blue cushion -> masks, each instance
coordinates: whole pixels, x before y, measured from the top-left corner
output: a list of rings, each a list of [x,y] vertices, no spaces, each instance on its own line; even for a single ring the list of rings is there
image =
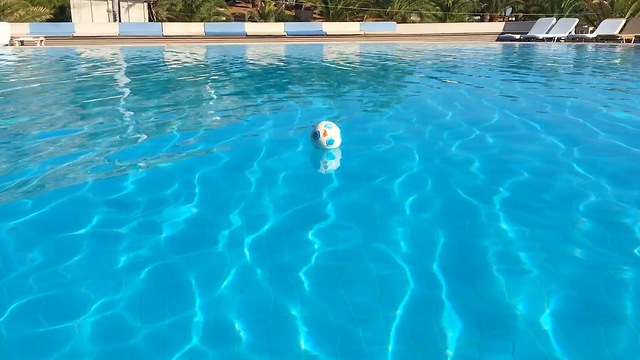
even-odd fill
[[[72,37],[75,30],[74,24],[69,22],[41,22],[39,23],[29,23],[29,35],[40,35],[50,37]]]
[[[322,23],[320,22],[286,22],[285,25],[285,33],[288,35],[298,36],[321,35],[327,35],[323,30]]]
[[[377,31],[384,32],[397,31],[397,24],[394,22],[361,22],[360,27],[361,31],[366,32],[375,32]]]
[[[119,36],[162,36],[162,23],[142,22],[123,22],[119,24]]]
[[[204,24],[204,31],[206,36],[246,36],[246,32],[245,28],[244,23],[240,22],[209,22]]]

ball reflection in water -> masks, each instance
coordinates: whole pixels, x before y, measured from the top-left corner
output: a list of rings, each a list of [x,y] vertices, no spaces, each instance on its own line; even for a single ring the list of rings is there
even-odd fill
[[[314,149],[312,152],[312,161],[313,165],[320,173],[325,174],[332,173],[340,167],[340,165],[342,154],[340,148],[330,149],[324,150]]]

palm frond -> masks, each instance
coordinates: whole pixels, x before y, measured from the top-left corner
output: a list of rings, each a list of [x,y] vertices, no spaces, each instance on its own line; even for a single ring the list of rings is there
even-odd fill
[[[434,11],[432,4],[427,0],[388,0],[379,2],[374,5],[377,9],[372,11],[367,12],[366,16],[400,23],[423,22],[432,20],[430,13]]]
[[[285,8],[284,3],[277,4],[270,0],[262,2],[256,9],[252,9],[247,12],[245,16],[248,21],[273,22],[282,22],[291,20],[289,15],[285,12]]]
[[[357,18],[366,16],[367,10],[369,5],[368,1],[358,0],[311,0],[310,3],[316,6],[319,13],[324,17],[326,21],[349,21]]]
[[[629,18],[637,16],[640,14],[640,0],[611,0],[607,1],[603,0],[583,0],[583,3],[588,13],[584,16],[584,20],[592,26],[597,26],[599,23],[608,18]]]
[[[228,8],[223,0],[157,0],[154,4],[154,10],[159,21],[176,22],[196,22],[219,21],[232,21],[233,17]]]
[[[435,21],[440,22],[460,22],[469,20],[472,9],[472,3],[467,0],[431,0],[435,11],[433,15]]]
[[[52,17],[52,10],[41,6],[31,6],[28,2],[20,0],[0,0],[0,21],[19,23],[17,22],[40,22],[48,20]]]

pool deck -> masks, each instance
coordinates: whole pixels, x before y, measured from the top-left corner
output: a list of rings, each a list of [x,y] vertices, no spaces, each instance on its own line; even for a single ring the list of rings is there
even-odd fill
[[[135,37],[84,37],[62,38],[46,38],[45,47],[58,46],[98,46],[115,45],[119,46],[132,45],[168,45],[191,44],[242,44],[265,43],[296,43],[357,42],[435,42],[439,43],[460,42],[495,42],[498,34],[480,34],[442,35],[349,35],[333,36],[329,35],[323,36],[267,36],[233,37],[191,36]]]
[[[364,43],[394,42],[429,43],[497,43],[498,34],[493,33],[489,34],[458,34],[390,35],[336,35],[314,36],[236,36],[166,36],[124,37],[120,36],[102,37],[47,37],[44,47],[108,46],[152,46],[185,45],[230,44],[290,43],[351,43],[355,42]],[[611,42],[607,44],[634,46],[639,46],[640,42],[623,44],[615,42]],[[35,47],[35,43],[31,41],[26,43],[23,47]],[[563,43],[574,44],[577,42],[560,42]]]

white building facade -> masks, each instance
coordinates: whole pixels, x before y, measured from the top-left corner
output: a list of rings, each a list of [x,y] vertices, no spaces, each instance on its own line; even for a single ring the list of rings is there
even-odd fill
[[[72,17],[72,22],[77,23],[97,23],[120,22],[149,22],[149,17],[148,4],[143,0],[70,0],[70,4]]]

